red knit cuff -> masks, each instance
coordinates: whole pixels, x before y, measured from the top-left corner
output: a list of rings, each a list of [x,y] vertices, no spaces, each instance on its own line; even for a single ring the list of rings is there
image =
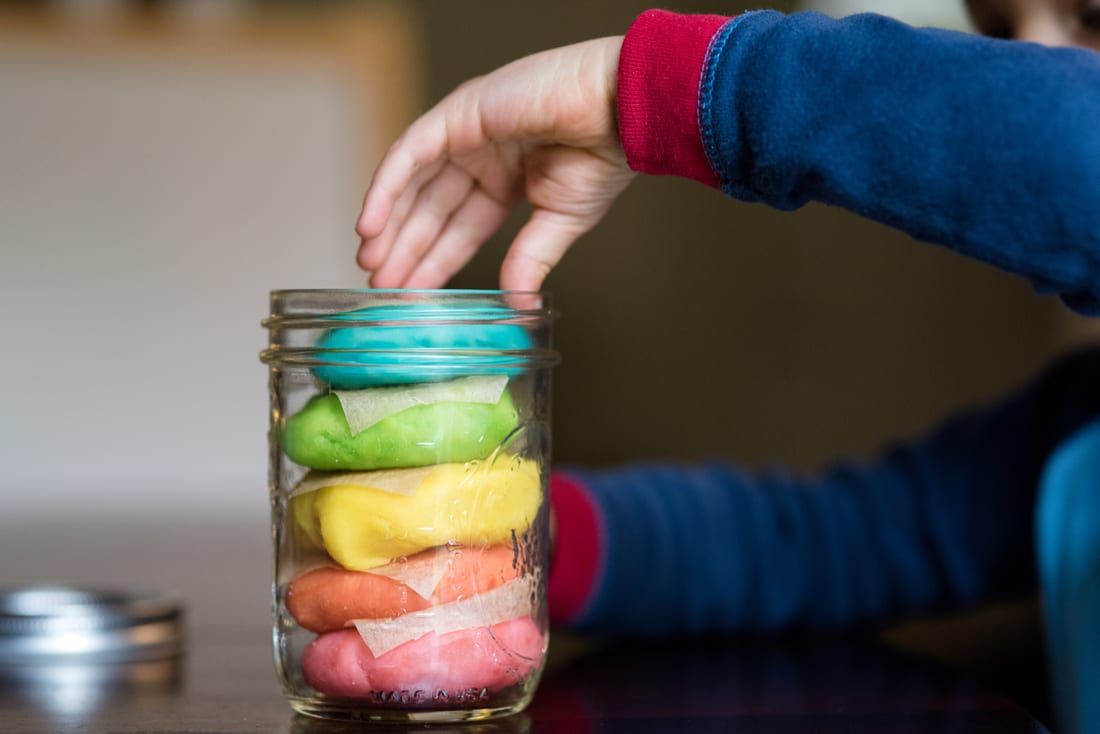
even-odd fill
[[[668,174],[689,178],[719,189],[720,182],[707,159],[701,140],[698,118],[699,87],[711,40],[731,18],[714,15],[681,15],[659,10],[651,10],[643,13],[635,20],[624,39],[619,62],[617,99],[620,137],[630,168],[648,174]]]
[[[595,508],[582,485],[570,476],[554,472],[550,480],[550,501],[556,525],[556,534],[547,588],[550,617],[553,623],[568,622],[576,617],[589,601],[594,587],[602,544],[600,527]]]

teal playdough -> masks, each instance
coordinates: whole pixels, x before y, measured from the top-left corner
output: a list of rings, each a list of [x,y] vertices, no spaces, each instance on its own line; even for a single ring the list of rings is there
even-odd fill
[[[288,419],[282,434],[282,446],[288,457],[299,465],[322,470],[368,470],[413,467],[486,458],[518,426],[518,415],[510,394],[505,390],[498,404],[441,402],[411,407],[389,416],[353,436],[338,398],[332,393],[315,397],[299,412]]]
[[[335,326],[323,333],[316,344],[318,361],[332,363],[313,367],[314,374],[335,389],[350,390],[377,386],[436,381],[477,374],[513,374],[519,371],[520,356],[499,353],[532,348],[530,337],[524,328],[514,323],[500,323],[514,313],[511,309],[492,305],[406,303],[375,306],[332,316],[334,321],[377,322],[345,327]]]

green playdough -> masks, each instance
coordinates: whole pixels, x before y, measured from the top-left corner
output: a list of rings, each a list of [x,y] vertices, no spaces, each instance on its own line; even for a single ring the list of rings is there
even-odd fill
[[[422,466],[487,458],[518,425],[518,415],[509,392],[505,390],[498,404],[441,402],[411,407],[389,416],[353,436],[338,398],[331,394],[315,397],[299,412],[288,419],[282,435],[283,449],[289,458],[300,465],[321,470],[365,470]]]

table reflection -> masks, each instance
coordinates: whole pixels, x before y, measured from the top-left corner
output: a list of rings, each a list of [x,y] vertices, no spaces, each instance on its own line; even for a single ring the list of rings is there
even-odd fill
[[[762,734],[891,732],[948,734],[995,731],[1004,734],[1047,734],[1045,729],[1012,703],[988,689],[929,664],[898,655],[861,639],[831,639],[793,642],[726,640],[572,646],[566,660],[554,657],[530,709],[522,715],[475,724],[386,726],[384,731],[447,734],[538,734],[747,732]],[[291,734],[350,734],[363,731],[363,724],[323,721],[297,715],[292,719]]]
[[[653,644],[624,644],[600,648],[548,673],[530,709],[534,732],[541,734],[599,732],[741,731],[765,734],[772,732],[934,732],[947,734],[981,731],[1036,734],[1047,731],[1013,704],[984,687],[929,664],[902,657],[864,640],[839,639],[795,642],[715,640]]]
[[[533,731],[530,716],[522,713],[500,719],[481,722],[467,722],[451,724],[440,724],[410,723],[406,725],[389,723],[377,725],[372,728],[370,724],[359,722],[327,721],[300,715],[294,716],[289,730],[291,734],[362,734],[366,728],[388,734],[411,734],[415,732],[419,734],[528,734]]]
[[[205,638],[186,658],[186,671],[180,659],[123,665],[56,665],[0,668],[0,719],[4,732],[121,732],[334,734],[369,731],[447,734],[547,734],[745,732],[756,734],[966,733],[1043,734],[1047,731],[1013,703],[989,688],[932,665],[893,653],[865,640],[758,641],[728,640],[594,644],[557,637],[551,647],[550,664],[530,708],[523,714],[487,722],[371,726],[354,722],[324,721],[294,714],[278,689],[271,667],[269,639],[250,637]]]
[[[100,712],[124,701],[130,706],[151,707],[174,700],[181,686],[183,677],[182,661],[179,657],[162,660],[125,663],[98,663],[73,660],[28,663],[0,666],[0,707],[18,710],[30,721],[50,722],[48,731],[60,732],[84,728]]]

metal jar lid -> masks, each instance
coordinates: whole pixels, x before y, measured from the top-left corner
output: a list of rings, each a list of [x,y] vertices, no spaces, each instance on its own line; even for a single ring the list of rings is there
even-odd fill
[[[77,660],[88,662],[125,662],[154,660],[177,656],[182,650],[182,609],[169,598],[158,595],[63,586],[31,586],[0,590],[0,664],[46,662]]]

